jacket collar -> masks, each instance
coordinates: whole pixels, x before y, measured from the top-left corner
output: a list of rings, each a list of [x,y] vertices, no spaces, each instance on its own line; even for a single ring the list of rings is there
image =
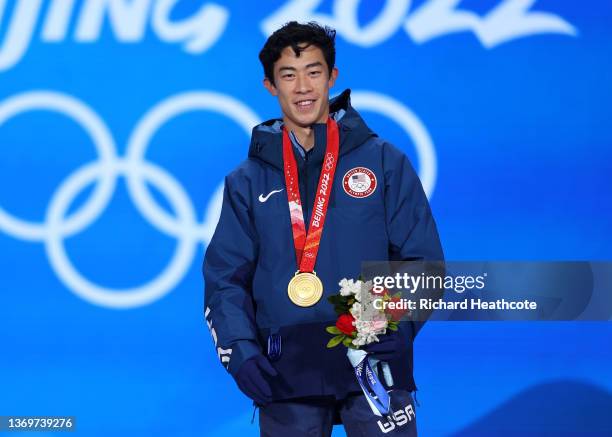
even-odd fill
[[[356,110],[350,104],[350,89],[346,89],[339,95],[330,100],[330,114],[338,123],[340,138],[340,156],[364,144],[367,139],[377,135],[370,130]],[[282,119],[270,119],[258,125],[253,128],[248,157],[265,162],[279,169],[283,170],[282,147]],[[324,124],[314,125],[315,133],[315,147],[326,142],[326,132]]]

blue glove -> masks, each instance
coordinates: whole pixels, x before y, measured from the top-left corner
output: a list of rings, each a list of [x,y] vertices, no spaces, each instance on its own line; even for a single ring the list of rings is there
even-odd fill
[[[240,390],[257,404],[262,406],[271,402],[272,396],[270,385],[266,377],[274,377],[278,374],[264,355],[258,354],[242,363],[235,377],[236,382]]]
[[[374,343],[369,344],[364,347],[364,350],[380,361],[388,361],[399,357],[406,353],[409,345],[409,341],[402,333],[401,329],[397,331],[393,331],[389,330],[387,334],[379,336],[379,341]]]

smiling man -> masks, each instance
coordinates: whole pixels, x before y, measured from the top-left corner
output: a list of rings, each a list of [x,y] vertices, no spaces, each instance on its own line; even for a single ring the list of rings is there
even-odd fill
[[[330,101],[329,92],[336,79],[334,30],[311,23],[290,22],[270,36],[259,55],[264,71],[264,86],[278,100],[282,116],[254,127],[248,158],[226,177],[222,211],[217,228],[207,250],[203,268],[205,279],[205,315],[220,361],[232,375],[240,389],[260,407],[260,429],[263,436],[330,436],[333,424],[342,422],[348,435],[416,435],[416,418],[411,394],[416,388],[412,373],[412,345],[421,324],[402,322],[399,331],[382,336],[380,342],[365,348],[372,356],[389,363],[395,384],[392,393],[393,421],[374,415],[356,379],[344,349],[325,347],[330,337],[325,328],[336,321],[334,309],[325,297],[338,293],[340,279],[359,277],[362,260],[442,260],[443,256],[435,224],[423,189],[406,155],[371,131],[350,103],[349,89]]]
[[[313,126],[317,123],[325,124],[329,115],[329,89],[333,86],[339,71],[335,66],[330,67],[322,49],[312,43],[292,43],[295,45],[286,47],[281,51],[278,61],[270,63],[269,57],[273,54],[264,49],[260,55],[265,70],[272,70],[265,72],[264,85],[271,94],[277,97],[283,114],[283,121],[286,129],[294,134],[299,144],[306,150],[310,150],[314,145],[314,131]],[[334,57],[333,45],[328,51],[328,57]]]

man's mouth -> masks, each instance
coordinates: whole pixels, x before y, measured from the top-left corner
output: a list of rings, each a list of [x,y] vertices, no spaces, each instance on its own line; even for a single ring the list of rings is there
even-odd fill
[[[295,103],[298,109],[298,111],[302,112],[306,112],[311,110],[314,106],[314,104],[316,100],[312,99],[307,99],[303,100],[300,100]]]

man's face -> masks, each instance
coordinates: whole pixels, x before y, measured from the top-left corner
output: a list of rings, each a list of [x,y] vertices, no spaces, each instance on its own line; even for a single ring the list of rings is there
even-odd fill
[[[308,127],[315,123],[325,123],[329,113],[329,90],[334,84],[338,72],[335,67],[329,76],[328,67],[321,49],[311,45],[301,52],[298,58],[291,47],[286,47],[281,53],[281,57],[274,63],[274,86],[268,79],[264,79],[264,85],[272,95],[277,96],[283,115],[283,119],[290,129],[297,127]]]

